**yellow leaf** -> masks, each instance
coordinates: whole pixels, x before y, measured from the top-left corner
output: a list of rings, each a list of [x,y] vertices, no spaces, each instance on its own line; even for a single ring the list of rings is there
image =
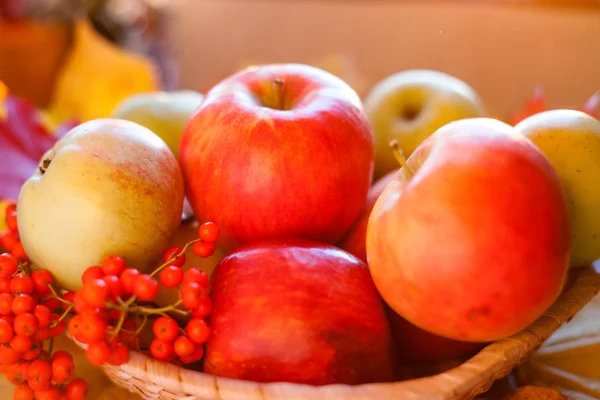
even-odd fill
[[[72,118],[77,118],[82,121],[98,118],[108,117],[116,106],[125,98],[136,93],[159,90],[160,86],[157,71],[152,62],[140,55],[125,51],[104,38],[96,32],[88,20],[84,19],[76,23],[74,30],[74,42],[66,61],[59,75],[51,103],[48,112],[50,120],[56,122]]]

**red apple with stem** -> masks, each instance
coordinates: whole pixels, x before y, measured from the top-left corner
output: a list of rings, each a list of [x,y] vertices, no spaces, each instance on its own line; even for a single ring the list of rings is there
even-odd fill
[[[211,295],[214,305],[210,320],[213,333],[206,347],[204,372],[219,376],[261,382],[289,382],[319,385],[338,383],[353,384],[393,380],[393,360],[390,330],[383,304],[365,264],[345,251],[330,245],[299,239],[279,239],[259,242],[241,247],[225,257],[215,270]]]
[[[485,118],[475,118],[448,123],[422,144],[380,196],[371,213],[367,230],[367,255],[372,276],[382,297],[397,313],[420,328],[441,336],[462,341],[488,342],[509,336],[525,328],[539,317],[557,298],[563,287],[568,269],[571,244],[566,198],[558,175],[548,160],[535,145],[512,127],[499,121]]]
[[[260,239],[290,236],[336,244],[349,229],[362,211],[372,178],[374,163],[374,141],[372,131],[356,92],[334,75],[313,67],[295,64],[273,64],[246,69],[224,80],[208,92],[203,103],[189,121],[182,138],[180,159],[186,182],[188,199],[198,219],[214,221],[221,227],[223,243],[232,246]]]

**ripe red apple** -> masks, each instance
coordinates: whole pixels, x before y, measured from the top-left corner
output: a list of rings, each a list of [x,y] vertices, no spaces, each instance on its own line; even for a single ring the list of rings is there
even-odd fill
[[[374,206],[367,228],[367,253],[370,269],[376,285],[383,298],[396,312],[420,328],[441,336],[463,341],[488,342],[514,334],[533,322],[555,301],[562,289],[568,269],[571,243],[566,199],[558,176],[548,160],[532,143],[513,128],[499,121],[485,118],[474,118],[448,123],[422,144],[408,162],[409,170],[402,168],[395,180],[388,184]]]
[[[390,308],[386,307],[390,324],[392,335],[397,353],[399,359],[414,362],[432,362],[457,359],[471,356],[484,347],[485,343],[459,341],[436,335],[421,329],[400,316]]]
[[[368,193],[366,204],[358,219],[340,244],[340,247],[365,262],[367,262],[366,251],[366,234],[368,219],[377,199],[381,194],[387,184],[393,180],[398,171],[396,170],[390,172],[373,184]]]
[[[358,96],[346,83],[328,72],[309,66],[293,64],[275,64],[246,69],[226,79],[209,91],[203,103],[189,121],[182,138],[180,159],[186,182],[188,199],[198,219],[214,221],[221,227],[223,244],[239,244],[266,238],[291,236],[333,243],[338,242],[354,223],[362,210],[372,178],[374,163],[374,137]]]
[[[214,271],[214,281],[211,293],[214,309],[210,318],[213,334],[206,346],[204,372],[219,376],[261,382],[289,382],[321,385],[337,383],[354,384],[393,380],[392,349],[390,331],[383,304],[365,264],[341,249],[328,245],[300,239],[280,239],[259,242],[241,247],[224,258]]]

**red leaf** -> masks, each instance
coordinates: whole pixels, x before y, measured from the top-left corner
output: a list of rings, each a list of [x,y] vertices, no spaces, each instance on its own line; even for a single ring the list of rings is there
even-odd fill
[[[521,121],[533,115],[547,110],[544,99],[544,91],[542,86],[538,85],[534,89],[532,96],[527,100],[522,109],[511,117],[511,124],[515,125]]]
[[[585,102],[583,106],[581,111],[582,111],[593,117],[597,117],[597,114],[600,103],[600,91],[597,91]]]
[[[5,120],[0,120],[0,198],[7,199],[16,199],[24,182],[34,173],[42,156],[56,143],[57,138],[50,134],[40,121],[38,111],[29,103],[22,99],[9,95],[4,101],[7,116]]]

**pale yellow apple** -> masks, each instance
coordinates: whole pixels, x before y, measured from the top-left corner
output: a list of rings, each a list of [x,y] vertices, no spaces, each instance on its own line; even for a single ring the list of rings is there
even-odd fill
[[[568,201],[572,236],[571,267],[590,265],[600,258],[600,121],[582,112],[573,110],[552,110],[536,114],[517,124],[516,128],[534,142],[550,161],[557,172],[564,186]]]
[[[206,258],[198,257],[193,251],[191,246],[185,251],[186,259],[186,264],[181,268],[185,271],[191,268],[197,268],[211,275],[214,269],[221,260],[227,255],[227,250],[217,242],[217,246],[213,255]],[[200,225],[196,220],[182,224],[173,237],[168,246],[169,247],[178,247],[183,248],[189,242],[199,238],[198,229]],[[155,301],[158,305],[164,307],[175,303],[179,298],[179,292],[178,288],[167,288],[161,285],[160,289]],[[172,316],[178,317],[177,313]],[[180,308],[184,309],[182,305]]]
[[[115,119],[97,119],[78,125],[61,139],[43,157],[36,172],[23,186],[18,200],[19,230],[24,248],[32,262],[51,271],[61,286],[72,291],[81,287],[81,275],[87,267],[99,264],[107,255],[121,255],[131,267],[148,270],[163,253],[181,221],[184,193],[182,173],[174,156],[162,140],[148,129],[132,122]]]
[[[193,113],[203,101],[204,97],[201,93],[190,90],[171,92],[151,92],[132,95],[121,102],[112,113],[113,117],[132,121],[140,124],[151,130],[164,140],[175,155],[178,155],[181,138],[185,125]]]
[[[452,121],[473,117],[480,117],[486,114],[483,104],[475,90],[461,80],[445,73],[431,70],[407,70],[389,76],[375,85],[365,98],[364,107],[375,132],[375,178],[379,178],[392,170],[397,169],[398,165],[389,146],[391,140],[397,140],[404,155],[407,159],[421,142],[442,126]]]

